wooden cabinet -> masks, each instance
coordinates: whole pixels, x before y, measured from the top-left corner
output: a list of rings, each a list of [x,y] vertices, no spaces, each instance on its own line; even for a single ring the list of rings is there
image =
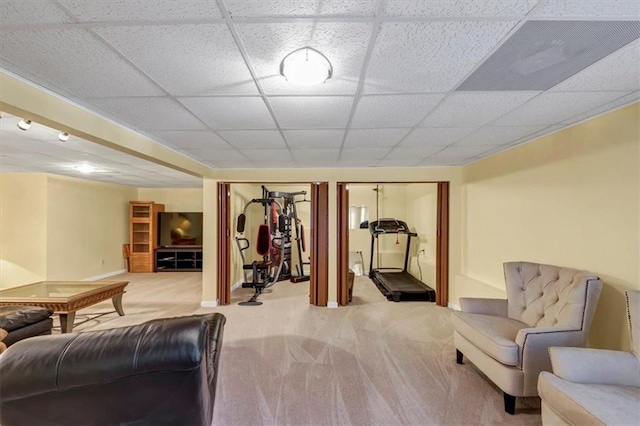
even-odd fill
[[[154,272],[154,251],[157,246],[158,218],[158,213],[164,211],[164,205],[152,202],[132,201],[130,204],[130,272]]]

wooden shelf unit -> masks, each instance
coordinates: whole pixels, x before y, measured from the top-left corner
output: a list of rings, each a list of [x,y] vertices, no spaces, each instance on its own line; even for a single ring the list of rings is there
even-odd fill
[[[198,247],[165,247],[161,248],[157,248],[155,252],[155,272],[167,272],[172,271],[176,272],[197,271],[202,271],[202,248]]]
[[[164,211],[164,205],[152,202],[134,201],[130,201],[130,272],[154,272],[154,252],[157,246],[158,218],[158,213]]]

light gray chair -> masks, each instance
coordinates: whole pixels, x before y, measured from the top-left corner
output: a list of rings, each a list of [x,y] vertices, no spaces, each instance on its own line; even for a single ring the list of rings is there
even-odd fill
[[[588,332],[592,322],[602,285],[598,277],[589,272],[556,266],[524,262],[508,262],[504,264],[507,299],[460,298],[461,312],[453,311],[452,316],[457,363],[462,364],[464,355],[503,391],[505,411],[511,414],[515,413],[516,397],[538,396],[537,379],[541,371],[552,371],[547,347],[554,346],[585,347]]]
[[[553,347],[549,349],[553,373],[541,372],[538,383],[538,388],[542,403],[542,420],[544,425],[599,425],[606,424],[615,425],[640,425],[640,291],[627,291],[626,296],[632,347],[632,352],[577,348]]]

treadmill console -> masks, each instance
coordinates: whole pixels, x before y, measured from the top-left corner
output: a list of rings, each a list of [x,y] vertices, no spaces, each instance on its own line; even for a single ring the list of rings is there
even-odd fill
[[[376,235],[374,234],[390,233],[394,234],[399,233],[410,233],[409,229],[406,223],[402,221],[390,218],[385,218],[377,221],[369,222],[369,229],[371,234]]]

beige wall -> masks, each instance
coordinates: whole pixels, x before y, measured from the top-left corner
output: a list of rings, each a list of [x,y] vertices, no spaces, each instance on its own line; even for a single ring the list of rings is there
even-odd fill
[[[47,275],[47,223],[46,219],[47,201],[47,174],[16,174],[0,173],[0,288],[6,288],[44,280]]]
[[[47,280],[79,280],[114,272],[125,268],[122,251],[122,245],[129,242],[129,202],[137,198],[137,188],[51,175],[48,175],[47,206]]]
[[[407,209],[406,220],[412,231],[418,233],[418,237],[412,243],[410,256],[409,272],[419,279],[422,275],[422,281],[435,289],[436,283],[436,247],[437,225],[437,184],[409,184],[406,188]],[[416,265],[419,261],[420,268]]]
[[[138,188],[137,201],[152,201],[159,204],[164,204],[166,212],[203,212],[203,192],[202,188]]]
[[[605,283],[590,338],[592,346],[617,349],[628,348],[623,291],[627,289],[640,289],[639,262],[639,155],[640,137],[639,108],[636,104],[578,125],[495,156],[474,163],[464,168],[463,192],[465,206],[462,274],[492,287],[486,293],[479,284],[473,291],[474,295],[495,294],[495,288],[504,292],[503,261],[522,260],[586,269],[598,274]],[[452,293],[454,299],[470,294],[456,284]]]
[[[124,269],[124,261],[122,255],[122,245],[128,241],[129,201],[137,198],[137,188],[44,174],[0,174],[1,190],[0,246],[2,263],[1,274],[2,287],[9,287],[42,280],[77,280],[95,277]]]

